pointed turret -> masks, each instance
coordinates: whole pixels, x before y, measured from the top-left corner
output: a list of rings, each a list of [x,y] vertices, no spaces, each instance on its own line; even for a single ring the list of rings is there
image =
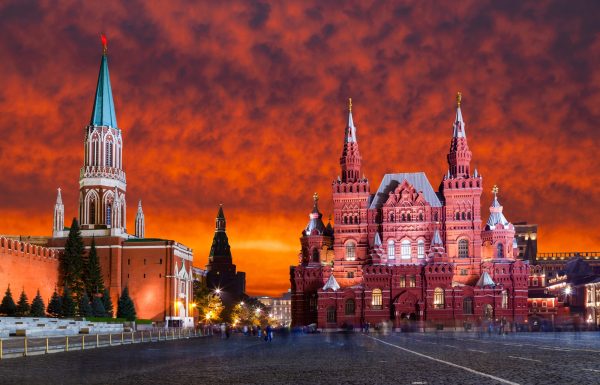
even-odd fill
[[[322,290],[326,291],[326,290],[330,289],[334,291],[336,291],[340,289],[340,286],[335,278],[333,274],[332,273],[324,286],[323,286]]]
[[[64,206],[62,201],[61,190],[60,186],[57,190],[57,197],[54,210],[53,223],[53,236],[58,237],[62,236],[62,233],[64,229]]]
[[[448,262],[448,257],[438,228],[436,227],[433,235],[428,254],[430,261],[437,262]]]
[[[352,99],[349,97],[348,112],[348,119],[345,131],[344,149],[340,159],[340,163],[342,170],[342,182],[348,182],[352,183],[358,181],[360,177],[361,157],[359,152],[356,134],[356,128],[353,121],[352,110]]]
[[[223,206],[221,203],[216,220],[215,232],[209,256],[209,264],[213,263],[220,263],[231,264],[232,260],[230,248],[226,231],[226,221],[223,210]]]
[[[494,230],[498,225],[502,225],[504,229],[510,224],[503,214],[503,206],[499,202],[497,197],[499,189],[495,184],[492,190],[494,197],[493,201],[490,207],[490,216],[487,222],[486,228],[490,230]]]
[[[452,178],[463,177],[468,178],[470,174],[470,163],[472,154],[468,147],[465,128],[465,123],[463,119],[461,108],[462,98],[462,93],[458,91],[456,98],[456,113],[455,120],[453,124],[453,135],[451,141],[450,150],[447,157],[448,159],[450,174]]]
[[[144,238],[145,236],[145,220],[143,211],[142,206],[142,202],[140,198],[138,205],[137,214],[136,213],[135,224],[136,222],[135,229],[135,236],[139,238]]]
[[[90,125],[95,126],[107,126],[117,128],[117,124],[114,104],[108,66],[107,59],[107,46],[106,37],[102,34],[103,53],[101,60],[100,68],[91,119]]]
[[[322,217],[322,213],[320,213],[318,207],[318,203],[319,197],[316,191],[313,196],[313,207],[312,211],[309,215],[309,221],[304,231],[304,235],[323,235],[326,231],[325,225],[323,224]]]

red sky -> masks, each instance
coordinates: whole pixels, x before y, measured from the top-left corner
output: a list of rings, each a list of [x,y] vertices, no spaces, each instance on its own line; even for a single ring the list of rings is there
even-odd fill
[[[0,233],[50,235],[56,187],[62,187],[67,219],[76,215],[78,176],[83,156],[83,128],[89,121],[101,52],[99,33],[105,32],[109,41],[109,63],[118,122],[124,136],[124,163],[127,174],[128,228],[132,231],[136,200],[143,199],[147,236],[175,239],[195,249],[196,265],[206,264],[219,202],[224,204],[234,261],[246,273],[249,293],[279,294],[289,287],[289,266],[297,262],[300,232],[305,227],[315,191],[321,195],[320,207],[326,217],[331,210],[331,181],[337,177],[344,134],[346,99],[352,96],[364,171],[374,192],[385,172],[425,171],[435,188],[445,172],[456,91],[463,91],[463,113],[474,165],[484,177],[483,211],[487,217],[491,186],[497,183],[508,220],[539,223],[539,251],[600,250],[600,162],[598,157],[600,104],[600,3],[586,1],[336,2],[313,1],[281,2],[93,1],[9,1],[0,3],[0,164],[1,168]]]

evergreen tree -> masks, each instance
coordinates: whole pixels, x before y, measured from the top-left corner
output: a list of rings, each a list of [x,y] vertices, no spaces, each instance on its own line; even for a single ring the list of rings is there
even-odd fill
[[[106,315],[106,311],[104,307],[103,302],[101,298],[97,296],[94,296],[92,303],[92,309],[94,318],[95,317],[105,317]]]
[[[92,297],[96,294],[104,292],[104,284],[101,270],[97,254],[95,243],[95,239],[93,238],[88,256],[85,267],[85,278],[84,280],[88,296]]]
[[[48,314],[53,317],[60,317],[62,314],[62,299],[59,295],[57,291],[56,292],[56,288],[49,302],[47,310]]]
[[[79,302],[79,315],[82,317],[91,317],[93,316],[93,312],[92,308],[90,304],[89,298],[85,292],[84,292],[82,297]]]
[[[71,293],[74,293],[78,300],[82,296],[84,289],[83,281],[84,259],[84,254],[85,250],[78,223],[76,218],[74,218],[68,236],[63,253],[61,253],[60,264],[60,275],[65,286],[69,288]]]
[[[136,313],[134,304],[132,300],[129,295],[128,288],[126,286],[123,290],[121,295],[118,300],[117,313],[117,318],[124,318],[130,321],[135,321],[136,317]]]
[[[45,307],[44,302],[40,294],[39,290],[38,289],[37,294],[32,302],[31,307],[31,316],[36,317],[44,317],[45,315]]]
[[[102,299],[102,301],[105,311],[105,316],[107,317],[111,317],[111,319],[114,315],[114,308],[110,295],[108,288],[105,288]]]
[[[17,304],[16,311],[16,315],[20,317],[25,317],[29,315],[30,311],[30,306],[28,301],[28,297],[23,289]]]
[[[71,291],[68,286],[65,286],[63,293],[62,300],[62,306],[61,317],[74,317],[76,314],[76,305],[72,295]]]
[[[17,310],[15,302],[14,302],[10,288],[10,284],[5,293],[5,295],[0,306],[0,313],[10,317],[10,316],[14,316]]]

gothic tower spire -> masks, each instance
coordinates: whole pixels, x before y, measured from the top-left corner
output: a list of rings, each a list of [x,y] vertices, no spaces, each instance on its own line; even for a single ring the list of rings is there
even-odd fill
[[[144,238],[145,236],[145,219],[142,207],[142,202],[140,198],[138,205],[138,208],[135,220],[136,225],[135,228],[135,236],[138,238]]]
[[[453,125],[453,135],[451,140],[450,149],[448,156],[449,170],[450,176],[455,178],[459,176],[469,177],[470,173],[470,163],[472,154],[468,147],[464,122],[461,109],[462,93],[458,91],[456,98],[456,116]]]
[[[62,236],[62,232],[64,231],[64,206],[62,201],[61,192],[60,186],[57,190],[57,197],[54,210],[53,223],[53,237],[57,237]]]
[[[348,116],[347,125],[345,131],[345,138],[343,152],[340,159],[340,163],[342,170],[342,182],[347,182],[352,183],[358,181],[360,178],[361,158],[356,135],[356,128],[353,122],[352,107],[352,99],[348,98]]]
[[[125,199],[126,185],[126,178],[122,163],[122,149],[123,143],[121,131],[117,126],[115,110],[107,60],[107,44],[106,37],[102,34],[102,53],[97,85],[90,123],[85,129],[84,158],[84,164],[80,172],[79,217],[83,235],[92,236],[126,236],[126,203]]]

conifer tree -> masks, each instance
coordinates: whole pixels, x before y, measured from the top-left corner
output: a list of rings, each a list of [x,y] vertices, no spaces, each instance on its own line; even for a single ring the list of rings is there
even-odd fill
[[[39,290],[38,288],[37,293],[32,302],[30,314],[34,317],[44,317],[45,315],[45,307],[44,302],[40,294]]]
[[[49,302],[47,310],[48,314],[53,317],[60,317],[62,313],[62,299],[59,295],[55,287],[55,290]]]
[[[101,270],[97,254],[95,243],[95,239],[93,237],[90,250],[86,261],[84,282],[85,282],[86,289],[88,296],[93,297],[97,294],[104,292],[104,284]]]
[[[105,317],[106,315],[106,311],[104,307],[103,302],[101,298],[97,296],[94,296],[92,303],[92,309],[94,318],[95,317]]]
[[[23,289],[18,301],[16,309],[16,315],[20,317],[25,317],[29,315],[30,311],[30,306],[28,301],[28,297]]]
[[[102,299],[103,304],[105,311],[105,316],[108,317],[112,318],[114,315],[114,308],[110,294],[108,288],[105,288]]]
[[[121,295],[118,300],[117,313],[117,318],[124,318],[130,321],[135,321],[136,317],[136,313],[134,304],[132,300],[129,295],[128,288],[127,285],[123,290]]]
[[[84,292],[79,302],[79,315],[82,317],[92,317],[93,313],[92,308],[90,304],[89,298],[85,292]]]
[[[76,305],[71,292],[68,286],[65,286],[63,293],[62,300],[62,306],[61,317],[74,317],[76,314]]]
[[[84,290],[83,279],[84,257],[84,252],[85,250],[78,223],[76,218],[73,218],[67,241],[66,242],[64,251],[61,253],[60,264],[60,275],[65,286],[69,287],[71,293],[75,294],[78,299],[82,296]]]
[[[0,306],[0,313],[10,317],[15,315],[17,309],[14,301],[12,295],[10,288],[10,284],[5,293],[5,295]]]

